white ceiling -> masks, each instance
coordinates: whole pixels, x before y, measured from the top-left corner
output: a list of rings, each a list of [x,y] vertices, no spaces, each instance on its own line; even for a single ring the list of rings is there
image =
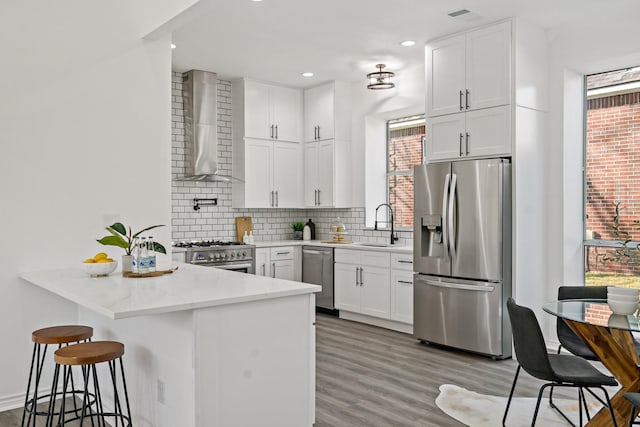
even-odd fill
[[[430,39],[511,16],[518,16],[549,30],[553,35],[577,25],[582,26],[586,23],[597,23],[605,11],[622,10],[640,2],[636,0],[336,0],[267,0],[260,2],[245,0],[201,0],[199,15],[173,32],[173,42],[178,46],[173,51],[173,69],[180,72],[195,69],[217,72],[222,78],[250,77],[300,87],[310,86],[329,80],[365,81],[364,74],[373,71],[376,63],[386,63],[389,70],[397,73],[397,79],[401,79],[403,70],[423,66],[424,43]],[[474,13],[475,19],[448,17],[447,13],[464,7]],[[403,48],[399,43],[406,39],[416,40],[416,46]],[[305,78],[299,74],[305,71],[314,71],[315,77]]]

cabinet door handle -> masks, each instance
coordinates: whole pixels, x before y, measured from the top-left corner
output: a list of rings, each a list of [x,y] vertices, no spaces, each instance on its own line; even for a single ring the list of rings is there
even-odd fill
[[[363,286],[364,285],[363,280],[363,267],[360,267],[360,286]]]
[[[399,280],[396,282],[400,283],[412,285],[414,283],[410,281],[408,281]]]
[[[463,102],[463,98],[464,94],[462,90],[460,90],[459,93],[459,106],[460,110],[462,110],[464,109]]]
[[[459,155],[462,156],[463,156],[464,152],[463,151],[463,140],[464,136],[463,133],[460,133],[459,136]]]
[[[274,207],[274,191],[271,191],[271,207]]]
[[[320,140],[321,139],[320,134],[320,127],[318,124],[317,128],[318,130],[317,129],[318,138],[316,139]]]
[[[466,109],[470,109],[469,104],[470,91],[467,89],[465,92],[465,103]]]
[[[275,198],[276,196],[275,203],[275,207],[278,207],[279,203],[279,194],[277,190],[275,192]]]
[[[275,125],[275,139],[278,139],[278,125]]]
[[[321,204],[321,191],[320,189],[316,190],[318,191],[318,206],[322,205]]]
[[[272,124],[270,127],[270,138],[272,138],[273,140],[274,134],[274,127]]]
[[[465,147],[466,145],[466,155],[469,155],[469,142],[470,136],[469,132],[466,132]]]
[[[276,268],[276,263],[274,262],[272,262],[272,278],[275,278]]]
[[[356,286],[359,286],[359,267],[356,267],[355,272],[355,280]]]
[[[263,263],[261,267],[262,267],[262,276],[266,276],[266,263]]]
[[[397,260],[398,263],[404,263],[411,264],[414,262],[407,260]]]

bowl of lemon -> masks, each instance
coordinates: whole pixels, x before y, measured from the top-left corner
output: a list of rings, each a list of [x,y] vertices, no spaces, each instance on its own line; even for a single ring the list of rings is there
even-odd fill
[[[100,277],[107,276],[115,270],[117,266],[117,261],[108,257],[107,253],[101,252],[91,258],[87,258],[82,264],[83,270],[87,273],[92,277]]]

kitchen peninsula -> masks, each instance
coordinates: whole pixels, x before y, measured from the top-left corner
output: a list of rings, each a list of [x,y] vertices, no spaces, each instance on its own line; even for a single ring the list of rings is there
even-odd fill
[[[181,264],[175,273],[153,278],[124,278],[117,274],[93,279],[79,269],[58,270],[22,273],[20,278],[78,305],[78,323],[93,326],[96,340],[113,339],[125,343],[125,368],[135,426],[169,427],[174,426],[312,426],[315,416],[315,292],[321,290],[319,286],[185,264]]]

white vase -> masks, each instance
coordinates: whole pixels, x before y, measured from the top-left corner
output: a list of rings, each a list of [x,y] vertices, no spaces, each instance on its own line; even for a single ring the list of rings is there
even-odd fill
[[[130,255],[123,255],[122,258],[122,272],[132,272],[132,263],[133,257]]]

